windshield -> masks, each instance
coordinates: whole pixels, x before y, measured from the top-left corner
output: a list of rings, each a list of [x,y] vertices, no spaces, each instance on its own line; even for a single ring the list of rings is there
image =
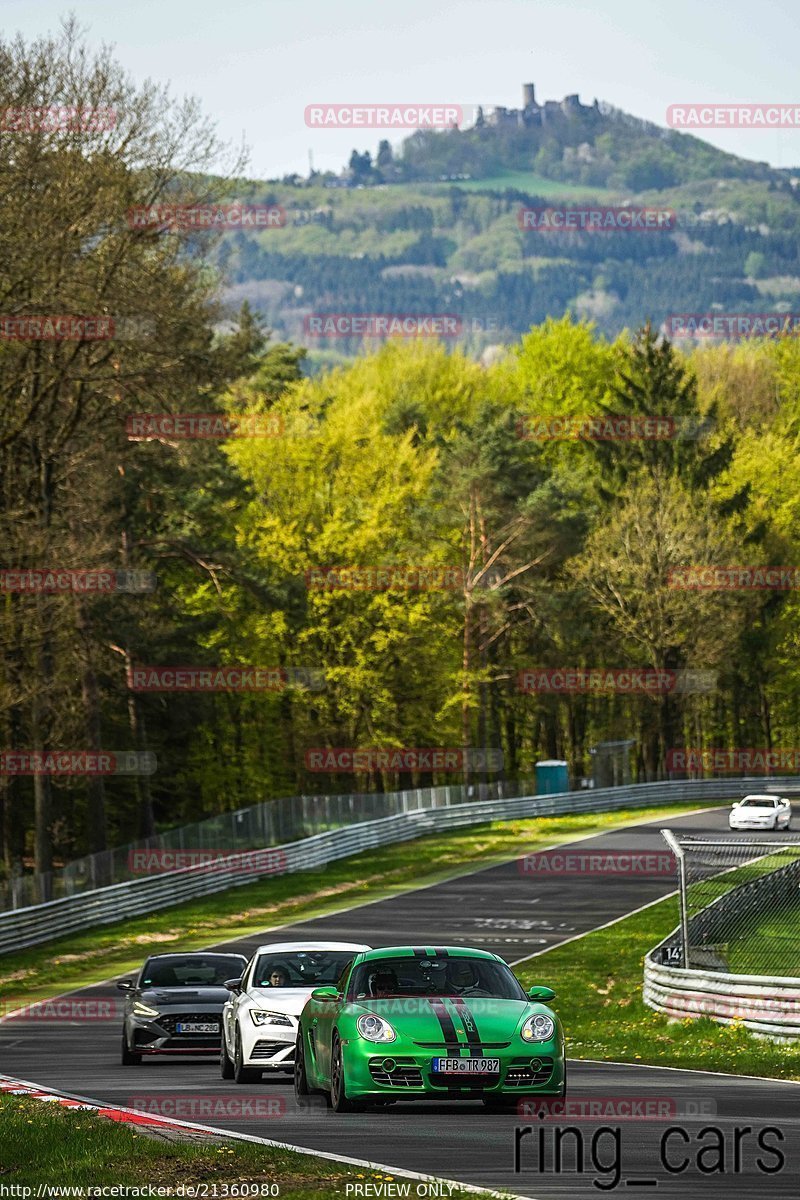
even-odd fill
[[[346,966],[354,957],[355,951],[287,951],[261,954],[256,962],[251,985],[260,988],[281,988],[314,987],[335,984]]]
[[[526,996],[519,983],[505,964],[493,960],[463,956],[454,957],[435,955],[427,957],[388,957],[384,959],[372,959],[360,965],[353,973],[349,995],[351,999],[386,998],[397,996],[468,996],[515,1000],[525,1000]]]
[[[773,798],[759,797],[753,797],[742,800],[740,807],[772,808],[775,806],[775,802]]]
[[[184,956],[154,957],[145,962],[138,986],[146,987],[222,986],[226,980],[240,977],[244,967],[244,959],[232,956],[216,955],[188,955]]]

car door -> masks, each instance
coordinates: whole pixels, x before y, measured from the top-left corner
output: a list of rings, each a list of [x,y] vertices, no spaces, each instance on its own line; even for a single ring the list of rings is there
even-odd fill
[[[781,798],[779,802],[780,807],[779,818],[780,824],[782,824],[784,828],[788,828],[791,817],[791,802],[785,798]]]

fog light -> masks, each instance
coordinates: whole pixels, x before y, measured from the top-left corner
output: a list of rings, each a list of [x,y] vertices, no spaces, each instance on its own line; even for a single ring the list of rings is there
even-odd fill
[[[397,1065],[395,1060],[391,1058],[387,1058],[383,1060],[382,1065],[383,1070],[388,1074],[393,1073]]]
[[[530,1067],[534,1072],[539,1071],[542,1067],[542,1060],[538,1058],[532,1058],[530,1061]]]

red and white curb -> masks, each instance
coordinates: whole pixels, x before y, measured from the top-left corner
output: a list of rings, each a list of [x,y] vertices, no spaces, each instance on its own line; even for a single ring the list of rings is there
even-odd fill
[[[459,1191],[507,1200],[510,1194],[518,1200],[537,1200],[519,1193],[502,1192],[440,1177],[325,1151],[311,1149],[254,1135],[218,1129],[197,1123],[151,1115],[134,1109],[97,1102],[85,1098],[43,1088],[34,1083],[0,1074],[0,1094],[51,1103],[76,1110],[88,1110],[101,1117],[138,1126],[156,1126],[208,1135],[212,1138],[247,1142],[290,1151],[310,1157],[322,1159],[416,1181],[421,1184],[436,1185],[438,1189],[445,1187],[450,1191]],[[418,1195],[443,1196],[444,1192],[430,1190]]]
[[[157,1117],[134,1110],[105,1105],[78,1098],[71,1097],[44,1089],[34,1084],[0,1074],[0,1095],[14,1096],[57,1104],[64,1108],[93,1111],[99,1116],[109,1119],[136,1125],[179,1126],[184,1123],[166,1118]]]

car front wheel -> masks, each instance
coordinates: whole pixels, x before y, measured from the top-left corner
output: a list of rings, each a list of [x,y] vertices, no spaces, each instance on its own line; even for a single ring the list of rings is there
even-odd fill
[[[225,1036],[223,1031],[221,1039],[220,1056],[220,1074],[222,1079],[229,1080],[234,1079],[234,1065],[229,1056],[226,1043]]]
[[[308,1080],[305,1058],[305,1052],[302,1031],[299,1031],[295,1049],[294,1078],[294,1085],[295,1097],[298,1107],[308,1107],[310,1103],[310,1096],[317,1094],[317,1090],[310,1087]],[[326,1092],[325,1097],[330,1105],[330,1100]]]
[[[141,1053],[132,1052],[129,1048],[125,1030],[123,1028],[121,1047],[121,1065],[140,1065],[142,1060]]]
[[[338,1113],[361,1111],[367,1105],[363,1102],[356,1102],[348,1098],[346,1094],[346,1080],[341,1043],[338,1034],[334,1034],[331,1055],[330,1095],[332,1110]]]

